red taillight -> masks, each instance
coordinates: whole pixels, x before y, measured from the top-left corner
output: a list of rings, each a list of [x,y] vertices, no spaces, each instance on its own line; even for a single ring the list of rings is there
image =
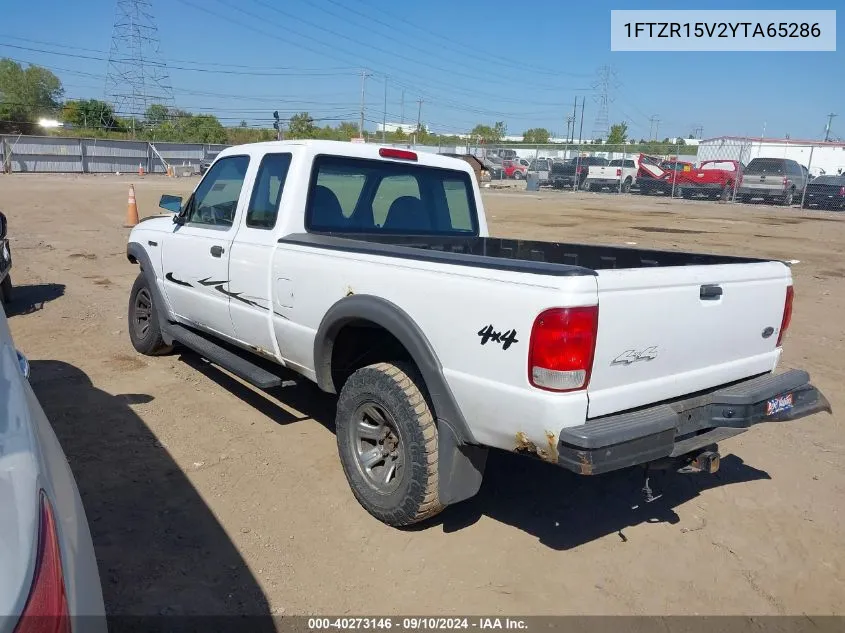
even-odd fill
[[[532,328],[528,357],[528,375],[530,384],[541,389],[560,392],[586,388],[589,382],[595,348],[598,320],[598,306],[570,308],[555,308],[544,311],[536,318]]]
[[[384,158],[389,158],[405,160],[417,161],[419,156],[414,152],[405,150],[390,148],[379,148],[379,155]]]
[[[839,191],[839,195],[841,196],[845,196],[845,186],[842,186]]]
[[[783,187],[785,188],[788,184],[788,178],[784,177],[782,181]]]
[[[38,547],[33,583],[25,606],[14,633],[70,633],[71,629],[68,607],[63,578],[61,559],[57,531],[52,509],[46,496],[42,493],[41,500],[40,523]]]
[[[792,315],[794,295],[793,285],[788,285],[786,291],[786,295],[782,321],[777,342],[777,346],[781,346],[785,334],[790,324]]]
[[[619,177],[622,175],[622,171],[621,168],[617,168],[616,172],[616,176]]]

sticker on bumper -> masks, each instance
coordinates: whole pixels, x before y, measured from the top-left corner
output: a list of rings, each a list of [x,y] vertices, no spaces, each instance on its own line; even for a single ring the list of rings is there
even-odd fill
[[[790,410],[793,406],[793,395],[792,393],[780,396],[768,400],[766,406],[766,415],[769,416],[785,411]]]

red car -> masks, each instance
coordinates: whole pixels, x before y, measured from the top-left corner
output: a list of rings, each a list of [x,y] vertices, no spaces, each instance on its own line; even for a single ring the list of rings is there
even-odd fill
[[[505,178],[524,179],[528,170],[528,166],[523,164],[518,159],[514,160],[503,160],[503,171]]]
[[[638,168],[636,183],[639,193],[646,195],[658,193],[670,194],[672,189],[671,172],[688,171],[693,168],[692,163],[677,160],[673,158],[668,160],[641,153],[637,161]]]
[[[734,160],[710,160],[702,162],[699,166],[688,171],[680,171],[675,173],[675,189],[676,195],[688,198],[698,195],[726,201],[731,199],[735,188],[741,184],[744,166],[741,162]]]

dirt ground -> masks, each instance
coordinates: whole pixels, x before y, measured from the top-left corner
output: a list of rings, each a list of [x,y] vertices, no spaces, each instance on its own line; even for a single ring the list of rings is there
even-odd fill
[[[9,314],[15,342],[32,360],[32,384],[55,427],[79,483],[94,538],[108,611],[113,614],[686,614],[828,614],[845,612],[845,480],[843,320],[845,313],[845,215],[765,207],[585,193],[484,191],[494,235],[707,251],[795,260],[796,305],[783,365],[806,368],[831,401],[835,415],[820,414],[794,423],[764,425],[722,444],[723,464],[718,475],[665,474],[652,481],[663,498],[643,505],[639,470],[583,479],[550,465],[499,451],[491,454],[480,494],[416,529],[396,530],[374,521],[355,501],[341,472],[333,432],[333,400],[307,383],[266,394],[255,391],[189,354],[147,359],[133,352],[125,323],[128,293],[138,270],[124,257],[128,229],[123,228],[128,182],[134,182],[142,215],[155,213],[159,194],[189,192],[195,179],[0,175],[0,207],[9,217],[17,296]]]

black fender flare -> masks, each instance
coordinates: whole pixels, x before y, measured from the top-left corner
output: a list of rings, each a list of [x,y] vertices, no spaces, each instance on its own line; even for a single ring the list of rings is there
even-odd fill
[[[334,342],[343,325],[355,320],[366,320],[379,325],[395,337],[405,348],[420,371],[440,422],[446,423],[453,431],[460,443],[474,443],[474,438],[444,377],[442,367],[433,348],[424,333],[408,314],[398,306],[388,300],[372,295],[356,294],[342,298],[329,308],[321,322],[314,341],[315,372],[318,384],[322,390],[332,393],[338,393],[338,387],[334,383],[331,372],[331,361]]]
[[[127,258],[131,263],[139,265],[142,273],[146,278],[147,282],[152,293],[154,302],[165,343],[171,344],[172,341],[167,328],[167,324],[172,320],[167,309],[167,305],[157,282],[155,274],[155,270],[150,260],[149,255],[142,245],[136,242],[129,242],[127,245]]]
[[[320,389],[330,393],[338,393],[331,374],[331,361],[334,341],[344,325],[355,320],[366,320],[379,325],[395,337],[405,348],[420,371],[435,410],[438,428],[439,494],[440,502],[449,505],[474,496],[480,488],[486,463],[488,448],[477,444],[444,377],[441,364],[427,337],[409,315],[397,305],[385,299],[371,295],[359,294],[344,297],[331,306],[322,319],[314,341],[314,355],[316,379]]]

